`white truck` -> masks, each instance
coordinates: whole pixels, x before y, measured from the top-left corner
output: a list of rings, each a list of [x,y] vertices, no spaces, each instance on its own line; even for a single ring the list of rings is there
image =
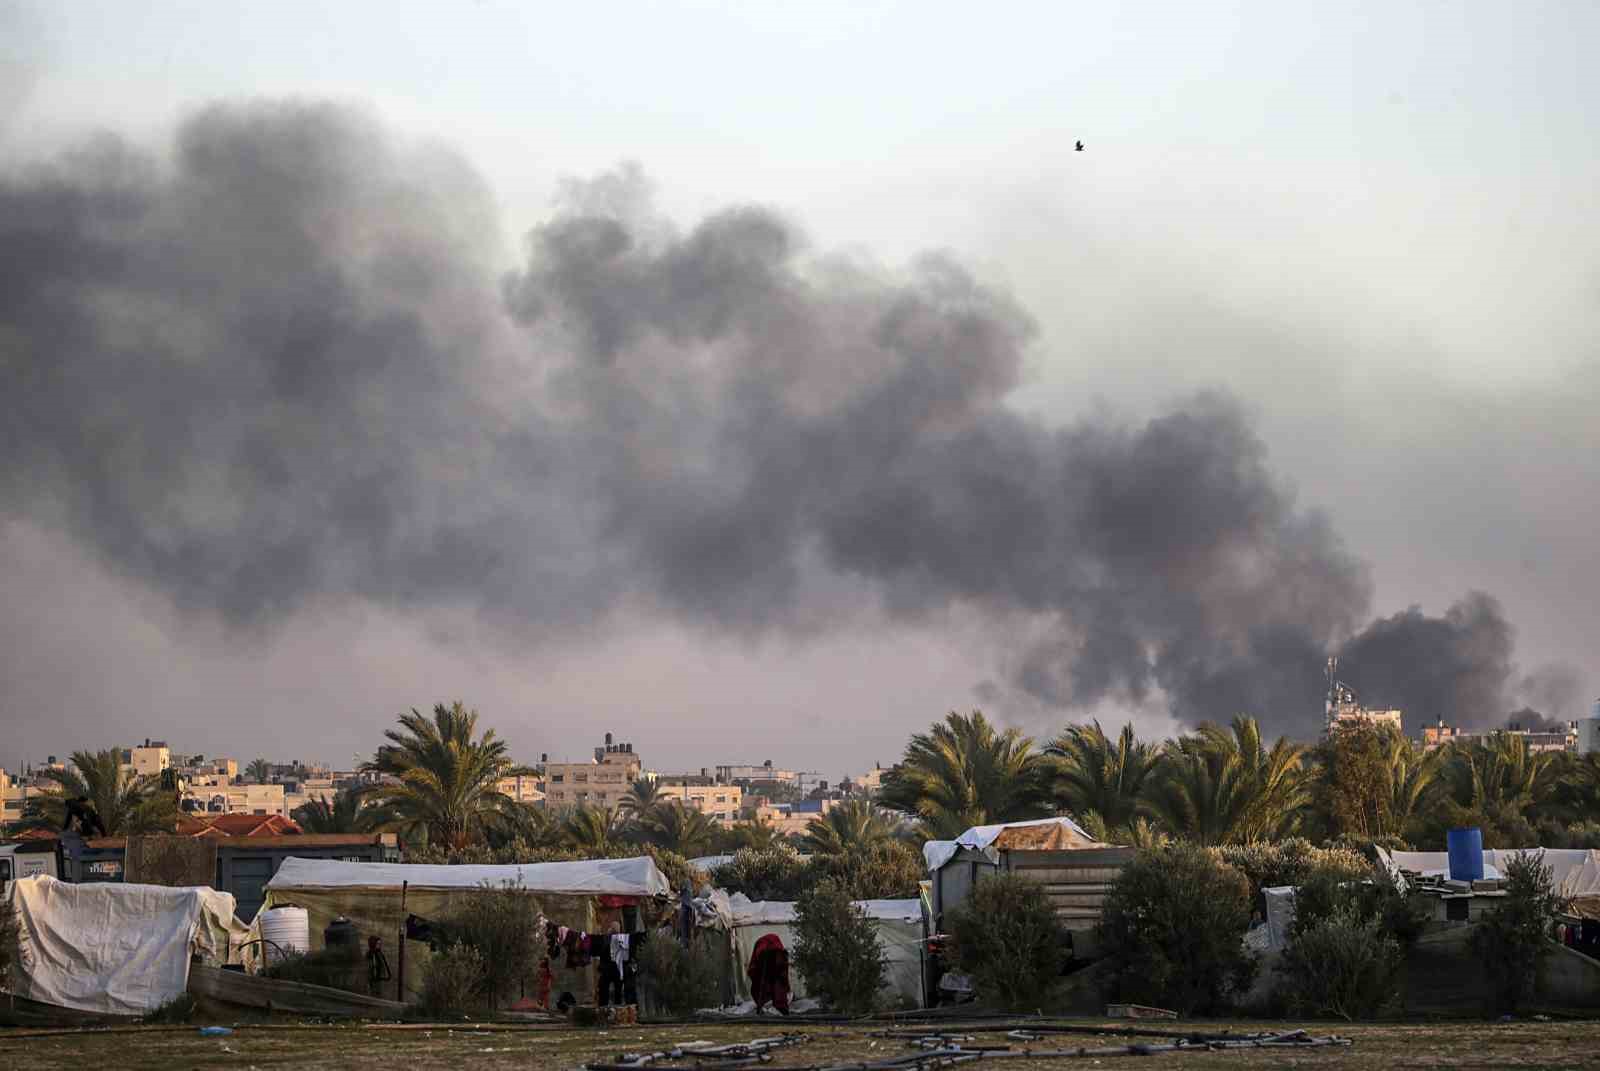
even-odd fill
[[[59,876],[54,841],[37,845],[27,843],[0,845],[0,897],[4,897],[12,880],[44,874],[54,877]]]

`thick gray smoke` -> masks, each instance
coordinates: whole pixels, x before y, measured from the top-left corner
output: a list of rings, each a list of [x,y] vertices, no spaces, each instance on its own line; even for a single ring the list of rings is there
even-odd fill
[[[1033,330],[1027,313],[944,257],[930,256],[903,273],[809,252],[793,227],[766,209],[734,208],[681,233],[652,212],[640,175],[628,169],[570,190],[560,213],[529,235],[525,265],[501,279],[494,206],[472,171],[445,151],[399,147],[368,119],[322,106],[259,104],[211,108],[184,124],[170,163],[106,140],[0,185],[0,508],[64,529],[118,568],[239,626],[278,621],[319,598],[476,606],[517,628],[581,627],[638,602],[706,627],[737,631],[814,627],[852,599],[867,598],[910,620],[953,607],[981,612],[1016,643],[1009,686],[1061,708],[1165,695],[1184,720],[1254,711],[1279,730],[1305,735],[1318,725],[1323,655],[1352,635],[1370,610],[1368,574],[1320,514],[1296,507],[1239,405],[1208,394],[1137,426],[1100,418],[1053,428],[1007,407]],[[1376,623],[1344,648],[1362,697],[1480,722],[1510,674],[1511,635],[1492,600],[1475,594],[1440,620],[1411,611]]]

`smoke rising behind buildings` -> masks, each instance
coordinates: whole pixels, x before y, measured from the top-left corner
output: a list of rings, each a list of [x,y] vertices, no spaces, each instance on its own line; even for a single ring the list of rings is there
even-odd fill
[[[1036,324],[1026,308],[949,256],[933,252],[900,269],[810,246],[798,226],[768,207],[734,206],[680,229],[655,209],[644,174],[629,166],[571,186],[505,273],[497,208],[483,180],[453,151],[396,139],[369,115],[330,104],[259,102],[210,106],[183,123],[169,157],[102,136],[0,183],[0,515],[55,529],[194,616],[215,615],[245,643],[287,626],[312,603],[352,601],[416,611],[469,606],[501,630],[540,643],[605,630],[617,617],[643,612],[723,635],[782,633],[798,643],[865,609],[920,624],[957,610],[991,623],[1004,649],[993,697],[1066,717],[1094,707],[1165,705],[1185,723],[1253,712],[1275,731],[1307,737],[1319,729],[1323,657],[1333,651],[1362,701],[1478,727],[1497,725],[1517,701],[1550,704],[1573,674],[1560,666],[1519,674],[1514,629],[1494,596],[1470,590],[1441,616],[1375,606],[1369,569],[1327,516],[1298,498],[1274,469],[1247,407],[1223,389],[1197,393],[1140,421],[1100,415],[1053,423],[1012,407]]]

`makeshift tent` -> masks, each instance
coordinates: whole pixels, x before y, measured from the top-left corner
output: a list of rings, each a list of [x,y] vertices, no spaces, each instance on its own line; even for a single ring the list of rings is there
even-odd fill
[[[1074,953],[1086,959],[1095,955],[1094,929],[1099,920],[1105,896],[1123,866],[1134,857],[1133,849],[1099,843],[1068,817],[972,827],[953,841],[930,841],[923,846],[931,883],[931,919],[936,927],[948,927],[947,913],[965,901],[981,878],[1003,871],[1024,874],[1045,885],[1059,917],[1074,934]]]
[[[381,936],[392,969],[399,970],[396,948],[408,914],[431,921],[448,915],[463,899],[490,889],[517,888],[530,894],[531,907],[557,924],[590,933],[603,932],[606,923],[619,919],[620,908],[671,895],[670,884],[651,858],[647,857],[508,865],[430,865],[350,862],[292,857],[285,860],[266,888],[265,908],[295,904],[308,910],[313,951],[321,947],[324,929],[337,917],[349,918],[362,938]],[[552,963],[555,994],[569,989],[585,1004],[592,998],[591,968],[568,968],[564,961]],[[404,983],[407,1000],[419,993],[428,952],[424,941],[408,941]]]
[[[888,961],[885,980],[884,996],[888,1004],[909,1007],[924,1007],[923,964],[924,918],[920,899],[861,900],[855,903],[872,920]],[[740,893],[718,904],[719,914],[724,912],[735,961],[735,994],[740,1002],[751,1000],[750,980],[745,972],[757,942],[766,934],[776,934],[791,953],[791,994],[796,1001],[807,996],[805,983],[793,961],[795,942],[795,903],[777,901],[753,902]]]
[[[999,852],[1016,850],[1055,851],[1108,847],[1096,840],[1068,817],[1054,817],[1043,819],[972,827],[952,841],[929,841],[924,846],[924,857],[930,873],[938,871],[964,848],[982,853],[992,862],[998,862]]]
[[[19,920],[26,957],[15,990],[17,996],[57,1006],[106,1015],[142,1015],[185,993],[192,955],[198,953],[205,962],[221,965],[229,960],[230,946],[243,939],[243,927],[234,920],[235,897],[204,887],[174,887],[118,883],[69,884],[44,875],[13,881],[9,895]]]
[[[1600,850],[1523,848],[1519,849],[1490,849],[1483,852],[1485,877],[1502,877],[1512,857],[1527,854],[1537,855],[1543,864],[1551,870],[1553,884],[1557,893],[1573,900],[1573,913],[1582,917],[1600,919]],[[1444,852],[1389,851],[1379,847],[1379,857],[1393,876],[1400,878],[1402,870],[1424,875],[1448,875],[1448,854]]]

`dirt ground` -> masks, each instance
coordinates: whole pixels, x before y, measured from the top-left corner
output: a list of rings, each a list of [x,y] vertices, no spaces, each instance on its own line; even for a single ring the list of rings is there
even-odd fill
[[[571,1071],[591,1061],[616,1059],[623,1052],[650,1052],[695,1039],[724,1045],[797,1029],[807,1034],[807,1043],[773,1052],[772,1069],[827,1066],[910,1055],[915,1051],[904,1039],[877,1036],[885,1025],[821,1026],[763,1023],[585,1029],[518,1026],[514,1027],[246,1024],[225,1038],[201,1037],[196,1027],[134,1027],[82,1032],[0,1030],[0,1068],[65,1067],[90,1071],[141,1069],[306,1067],[473,1069],[529,1068]],[[1520,1022],[1500,1023],[1382,1024],[1144,1023],[1141,1027],[1249,1033],[1303,1027],[1317,1036],[1336,1034],[1352,1039],[1350,1047],[1295,1050],[1186,1051],[1145,1056],[1013,1061],[1031,1071],[1101,1065],[1113,1061],[1139,1067],[1147,1060],[1178,1068],[1331,1068],[1370,1071],[1410,1068],[1600,1068],[1600,1022]],[[1114,1046],[1139,1039],[1070,1034],[1025,1044],[1034,1049]],[[993,1034],[974,1034],[976,1044],[1021,1044]],[[653,1067],[696,1069],[696,1060],[661,1061]],[[1079,1025],[1111,1026],[1105,1019]]]

